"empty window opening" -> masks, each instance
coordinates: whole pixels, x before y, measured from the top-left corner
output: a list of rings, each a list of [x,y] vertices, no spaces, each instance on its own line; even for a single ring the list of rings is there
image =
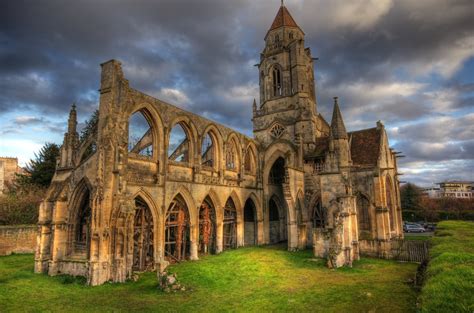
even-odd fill
[[[235,144],[232,140],[227,147],[226,156],[226,168],[230,170],[238,170],[236,161],[237,159],[237,149]]]
[[[131,116],[129,120],[128,145],[128,149],[129,153],[142,156],[151,157],[153,154],[153,136],[152,129],[145,116],[141,111],[137,111]]]
[[[276,96],[281,96],[282,94],[282,81],[281,72],[279,68],[280,67],[275,66],[273,69],[272,73],[273,83],[273,95]]]
[[[244,167],[245,173],[250,174],[254,174],[256,166],[255,167],[256,161],[255,154],[254,154],[252,149],[250,148],[248,148],[245,155]]]
[[[189,139],[182,125],[176,124],[172,129],[170,134],[169,141],[168,156],[169,160],[177,162],[189,162]]]

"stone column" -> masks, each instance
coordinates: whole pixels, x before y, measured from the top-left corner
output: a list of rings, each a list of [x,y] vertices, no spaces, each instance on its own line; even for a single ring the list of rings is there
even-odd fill
[[[223,223],[222,218],[218,218],[216,222],[216,254],[218,254],[222,252],[223,250]]]

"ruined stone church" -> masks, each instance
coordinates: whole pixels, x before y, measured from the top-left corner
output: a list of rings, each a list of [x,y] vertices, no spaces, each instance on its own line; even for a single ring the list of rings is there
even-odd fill
[[[260,90],[259,103],[253,102],[253,138],[237,132],[225,126],[150,96],[133,88],[123,74],[120,61],[112,60],[101,64],[100,99],[97,128],[86,138],[80,139],[77,130],[77,115],[74,105],[71,111],[54,178],[40,209],[35,269],[37,273],[83,275],[92,286],[109,281],[123,282],[132,276],[134,271],[163,270],[170,263],[199,259],[204,254],[214,254],[244,246],[286,243],[289,251],[312,248],[316,257],[326,258],[330,267],[350,266],[361,254],[387,258],[390,241],[403,237],[396,155],[390,147],[384,125],[378,121],[373,128],[347,132],[336,97],[330,124],[318,112],[314,74],[314,59],[309,48],[305,47],[305,34],[292,17],[286,7],[282,5],[265,37],[265,43],[258,66]]]

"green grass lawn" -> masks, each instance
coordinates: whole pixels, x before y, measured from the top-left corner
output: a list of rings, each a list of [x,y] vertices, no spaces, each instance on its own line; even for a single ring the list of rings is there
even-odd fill
[[[448,221],[439,223],[435,235],[432,239],[433,246],[430,251],[431,260],[428,267],[426,281],[422,291],[422,312],[474,312],[474,223],[465,221]]]
[[[424,235],[410,234],[405,234],[404,237],[405,240],[425,241],[427,241],[431,240],[432,236],[428,235]]]
[[[122,284],[107,284],[95,287],[86,286],[81,279],[72,279],[68,276],[51,277],[33,273],[33,255],[14,255],[0,258],[0,312],[21,311],[37,311],[77,312],[90,311],[104,312],[111,311],[182,311],[203,312],[214,311],[265,312],[269,311],[356,312],[415,312],[417,293],[406,281],[414,277],[417,264],[401,263],[386,260],[364,259],[355,263],[354,267],[331,270],[326,268],[322,260],[312,258],[311,251],[289,253],[281,247],[254,247],[228,251],[216,256],[207,256],[196,262],[185,262],[171,266],[170,271],[178,274],[178,279],[188,290],[175,293],[165,293],[157,290],[157,281],[154,273],[143,273],[137,282],[129,282]]]

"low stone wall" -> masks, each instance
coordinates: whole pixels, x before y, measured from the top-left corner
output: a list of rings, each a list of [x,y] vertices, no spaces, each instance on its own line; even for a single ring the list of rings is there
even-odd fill
[[[35,225],[14,225],[12,226],[0,226],[0,256],[9,255],[13,253],[34,253],[36,248],[37,226]]]

